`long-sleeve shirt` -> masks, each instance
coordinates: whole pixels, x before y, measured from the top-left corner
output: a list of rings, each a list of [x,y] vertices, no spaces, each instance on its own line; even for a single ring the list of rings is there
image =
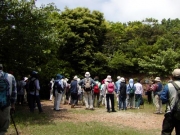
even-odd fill
[[[10,100],[11,104],[15,104],[15,103],[17,99],[17,90],[15,77],[11,74],[6,73],[5,77],[8,81],[10,86],[9,92],[10,96]],[[5,73],[5,71],[4,73],[1,69],[0,72],[3,76]]]
[[[143,92],[143,89],[142,84],[141,84],[138,82],[134,84],[135,88],[136,88],[135,93],[136,94],[141,94],[142,96]]]

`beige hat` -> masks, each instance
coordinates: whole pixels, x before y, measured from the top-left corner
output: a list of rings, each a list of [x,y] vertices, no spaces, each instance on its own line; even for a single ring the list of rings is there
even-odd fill
[[[3,66],[1,63],[0,65],[1,69]]]
[[[73,79],[76,80],[79,78],[76,76],[75,75]]]
[[[120,80],[121,82],[125,82],[125,78],[122,77]]]
[[[108,75],[106,79],[106,81],[107,81],[111,82],[112,80],[110,75]]]
[[[174,71],[172,73],[173,76],[176,77],[180,77],[180,69],[174,69]]]
[[[161,81],[160,77],[156,77],[154,80],[154,81],[159,82]]]
[[[119,76],[117,76],[117,80],[118,80],[122,77]]]

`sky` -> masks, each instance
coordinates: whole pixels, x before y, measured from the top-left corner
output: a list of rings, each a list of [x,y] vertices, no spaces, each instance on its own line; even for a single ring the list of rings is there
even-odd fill
[[[131,21],[141,21],[147,18],[151,18],[158,19],[156,20],[160,21],[163,19],[174,19],[179,18],[180,20],[180,0],[36,0],[36,6],[40,7],[42,4],[46,5],[50,3],[54,3],[59,10],[63,11],[66,6],[71,9],[73,9],[77,7],[85,7],[92,11],[97,10],[103,13],[104,14],[104,18],[108,21],[125,23]]]

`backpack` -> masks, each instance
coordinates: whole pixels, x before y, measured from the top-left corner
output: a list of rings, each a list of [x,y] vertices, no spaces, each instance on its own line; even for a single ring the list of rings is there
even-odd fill
[[[10,105],[10,95],[9,91],[10,87],[9,83],[5,76],[7,76],[7,73],[4,73],[4,77],[1,73],[0,82],[0,109],[2,110]]]
[[[58,93],[62,93],[64,90],[62,86],[61,85],[62,81],[60,80],[55,80],[55,82],[53,88],[53,95],[55,95],[55,90],[59,91],[58,92]]]
[[[177,96],[178,100],[177,100],[173,109],[172,109],[174,116],[174,118],[177,118],[175,119],[180,120],[180,88],[175,82],[171,82],[177,91]]]
[[[91,91],[92,88],[91,83],[91,79],[89,79],[85,78],[84,86],[84,90],[87,91]]]
[[[36,79],[32,80],[31,79],[28,86],[29,88],[27,89],[31,92],[33,92],[37,89],[36,88],[34,83]]]
[[[108,93],[113,93],[114,91],[114,84],[111,82],[109,82],[107,86],[107,89]]]
[[[129,83],[129,89],[130,87],[129,92],[129,96],[132,97],[134,96],[135,90],[134,85],[133,83],[132,89]]]
[[[93,89],[95,94],[101,93],[100,92],[100,90],[98,84],[96,84]]]

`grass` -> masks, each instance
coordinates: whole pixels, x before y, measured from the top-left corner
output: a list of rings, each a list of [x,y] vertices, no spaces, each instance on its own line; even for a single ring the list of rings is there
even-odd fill
[[[38,114],[36,111],[34,114],[30,113],[28,109],[21,107],[17,107],[17,111],[13,117],[20,135],[62,135],[60,134],[67,135],[118,135],[146,135],[159,134],[160,130],[138,130],[134,128],[130,127],[128,127],[118,124],[113,124],[110,122],[102,123],[104,122],[92,121],[88,122],[70,121],[62,120],[61,116],[66,117],[64,115],[58,116],[60,120],[54,120],[53,115],[54,111],[49,110],[49,113],[43,114]],[[94,115],[97,115],[96,110],[94,111],[88,111],[84,109],[71,109],[66,111],[68,112],[68,113],[80,115],[80,114],[87,115],[87,120],[88,118],[88,114],[90,113]],[[145,113],[152,113],[154,108],[154,107],[151,103],[151,105],[147,104],[145,99],[145,108],[143,109],[139,109],[140,111],[133,109],[128,111],[135,113],[135,114],[141,111]],[[15,129],[13,124],[11,122],[11,124],[6,135],[14,135],[16,134]],[[101,108],[99,109],[103,109],[105,108]],[[47,106],[42,106],[45,107]]]

